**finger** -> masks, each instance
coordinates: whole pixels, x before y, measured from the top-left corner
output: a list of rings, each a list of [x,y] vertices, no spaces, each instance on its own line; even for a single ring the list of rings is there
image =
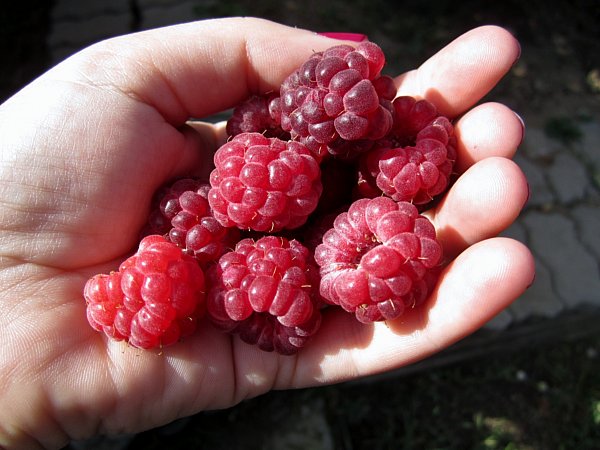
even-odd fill
[[[462,173],[475,163],[488,157],[495,156],[509,158],[513,157],[524,136],[524,124],[518,115],[504,105],[497,103],[486,103],[475,107],[458,120],[455,126],[455,133],[457,137],[457,158],[454,169],[457,173]]]
[[[97,86],[111,86],[156,108],[170,123],[180,125],[191,117],[200,118],[230,108],[252,93],[264,93],[277,89],[285,77],[303,63],[312,52],[323,50],[339,42],[309,31],[254,18],[228,18],[184,24],[106,40],[85,50],[55,69],[54,76],[76,77],[86,83],[93,79]]]
[[[166,178],[170,179],[188,176],[196,176],[201,177],[211,170],[211,160],[205,156],[214,149],[217,142],[217,137],[212,126],[208,124],[200,129],[196,126],[186,125],[178,128],[183,138],[178,157],[173,166],[168,172]]]
[[[399,95],[409,95],[424,98],[435,104],[441,114],[453,118],[459,115],[475,104],[495,86],[517,60],[520,54],[520,47],[516,39],[506,30],[497,26],[482,26],[466,33],[456,39],[430,58],[417,69],[400,76],[396,80],[399,87]]]
[[[460,255],[443,273],[436,289],[426,304],[405,314],[395,321],[370,325],[358,324],[353,316],[340,312],[326,321],[314,340],[299,357],[294,378],[277,387],[287,387],[287,383],[296,387],[341,381],[391,370],[420,360],[447,347],[481,327],[525,291],[532,281],[535,269],[532,255],[522,243],[506,238],[494,238],[474,245]]]
[[[451,188],[441,203],[434,210],[426,212],[434,223],[446,257],[452,258],[469,246],[481,240],[495,236],[511,224],[518,216],[528,198],[528,186],[524,174],[514,162],[506,158],[490,157],[476,163],[461,176]]]

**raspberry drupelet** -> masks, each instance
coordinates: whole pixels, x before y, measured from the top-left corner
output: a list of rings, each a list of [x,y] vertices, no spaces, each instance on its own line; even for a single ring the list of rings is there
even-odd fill
[[[361,199],[354,202],[347,211],[337,216],[331,229],[324,234],[322,243],[315,250],[315,260],[320,267],[321,280],[320,293],[325,300],[355,314],[357,319],[364,323],[394,319],[400,316],[406,308],[417,306],[425,300],[435,284],[437,267],[442,257],[442,249],[436,238],[436,232],[429,219],[419,214],[415,206],[407,202],[397,202],[385,196],[372,199]]]
[[[137,252],[122,263],[118,271],[107,274],[98,274],[88,280],[84,289],[84,295],[87,305],[87,318],[93,328],[116,340],[124,340],[136,347],[147,349],[168,346],[189,335],[195,331],[198,319],[205,313],[205,280],[204,273],[194,258],[185,254],[180,248],[159,235],[151,235],[142,239]]]
[[[318,330],[321,320],[319,308],[319,281],[318,268],[312,262],[308,249],[297,241],[274,236],[265,236],[256,240],[248,238],[241,240],[234,250],[222,256],[217,265],[210,268],[207,274],[211,286],[207,301],[208,318],[220,329],[233,334],[238,334],[243,341],[257,346],[264,351],[273,351],[287,355],[296,353]]]
[[[215,167],[210,176],[211,189],[208,198],[215,218],[224,226],[229,227],[236,226],[241,229],[272,233],[285,229],[294,229],[304,224],[317,205],[322,191],[321,174],[319,164],[307,148],[298,142],[292,141],[285,142],[275,138],[268,138],[258,133],[243,133],[236,136],[219,148],[214,156]]]

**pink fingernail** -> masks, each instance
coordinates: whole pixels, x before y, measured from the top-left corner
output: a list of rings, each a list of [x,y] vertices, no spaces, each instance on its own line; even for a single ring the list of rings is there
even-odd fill
[[[536,274],[535,271],[532,279],[528,286],[525,288],[528,289],[535,283],[536,278]]]
[[[522,117],[517,113],[513,111],[515,115],[520,122],[521,126],[521,138],[519,144],[520,145],[522,144],[525,137],[526,129],[525,123]]]
[[[528,204],[531,197],[531,187],[528,181],[527,183],[527,196],[525,201],[523,205],[523,209]]]
[[[334,39],[341,40],[346,40],[356,42],[360,42],[365,41],[368,39],[367,35],[358,33],[338,32],[320,32],[319,35]]]

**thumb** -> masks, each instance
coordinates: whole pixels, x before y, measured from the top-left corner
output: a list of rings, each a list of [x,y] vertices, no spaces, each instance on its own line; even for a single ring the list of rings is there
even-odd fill
[[[313,52],[323,50],[332,45],[333,40],[310,31],[294,28],[255,18],[226,18],[191,23],[146,31],[107,40],[92,46],[55,68],[55,74],[63,79],[75,77],[84,82],[91,80],[100,85],[110,85],[150,105],[160,112],[167,122],[178,127],[191,117],[200,118],[229,108],[253,93],[262,93],[277,89],[282,80],[297,67]]]

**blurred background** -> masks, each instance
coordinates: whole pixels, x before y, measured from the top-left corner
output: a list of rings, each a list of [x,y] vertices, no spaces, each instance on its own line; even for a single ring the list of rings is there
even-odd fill
[[[122,34],[194,20],[239,15],[257,16],[316,31],[362,32],[383,48],[388,60],[385,72],[393,75],[416,67],[450,41],[475,26],[497,24],[510,30],[522,44],[522,56],[510,72],[483,101],[501,101],[520,114],[528,128],[516,160],[526,173],[532,190],[530,201],[516,223],[505,234],[528,244],[536,256],[537,280],[523,296],[479,331],[451,348],[423,362],[387,374],[347,384],[288,392],[274,392],[224,411],[206,412],[145,433],[73,443],[67,448],[82,449],[396,449],[600,449],[600,91],[600,0],[508,1],[499,2],[432,0],[391,1],[387,0],[327,1],[258,0],[236,1],[204,0],[31,0],[27,2],[5,2],[0,12],[0,48],[4,59],[0,65],[0,103],[44,71],[91,43]]]

